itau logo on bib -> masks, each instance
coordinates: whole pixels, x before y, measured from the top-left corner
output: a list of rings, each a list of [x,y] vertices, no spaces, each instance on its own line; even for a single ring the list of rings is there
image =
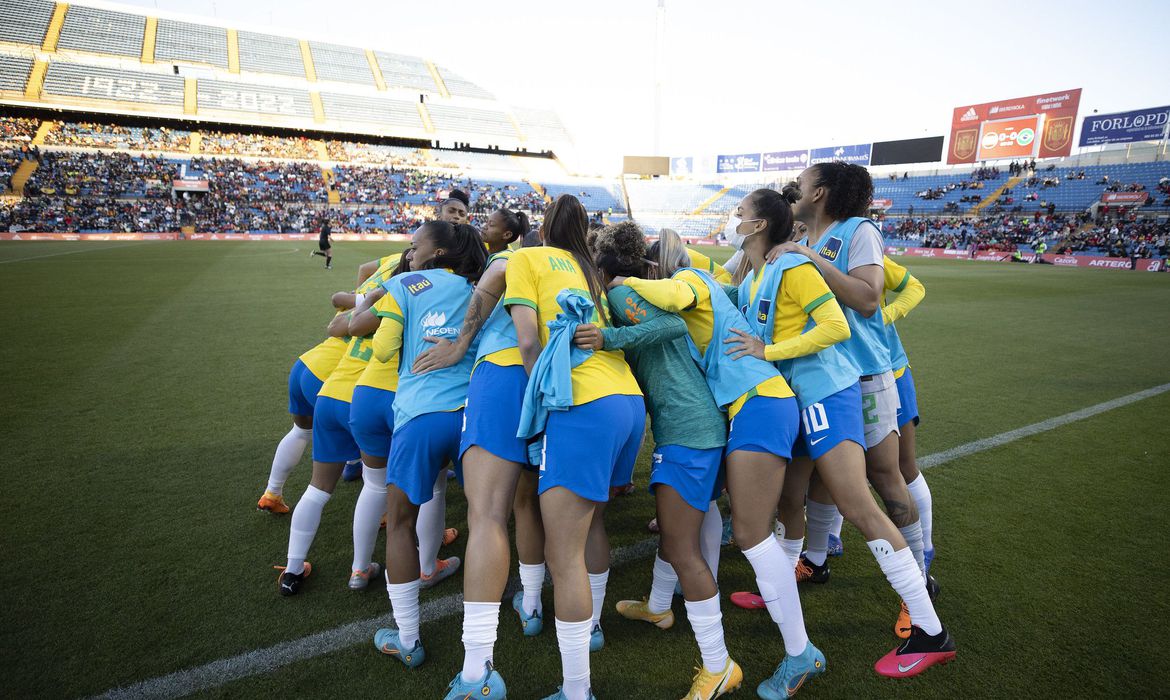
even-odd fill
[[[842,239],[835,237],[831,237],[818,249],[818,254],[824,258],[831,261],[835,261],[841,249],[843,243]]]

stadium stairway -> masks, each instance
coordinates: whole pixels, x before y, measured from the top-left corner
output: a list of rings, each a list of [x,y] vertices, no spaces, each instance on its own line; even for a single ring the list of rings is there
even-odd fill
[[[25,185],[33,173],[38,168],[39,163],[34,160],[27,159],[22,161],[11,177],[11,193],[18,196],[23,196],[24,189]]]
[[[332,169],[323,165],[321,168],[322,173],[322,177],[326,186],[327,192],[327,200],[329,204],[334,205],[339,204],[341,200],[339,191],[336,188],[335,175]],[[323,149],[325,144],[321,144]]]
[[[536,193],[542,197],[546,204],[552,204],[552,199],[541,185],[533,179],[527,179],[524,181],[529,184]]]
[[[732,188],[726,186],[704,201],[692,211],[692,215],[702,215],[706,209],[729,192]]]
[[[189,144],[188,148],[190,155],[199,155],[201,151],[202,132],[198,131],[192,131],[190,134]]]
[[[1016,176],[1010,178],[1003,184],[985,197],[971,208],[970,214],[978,214],[982,209],[995,203],[1005,190],[1013,188],[1025,178],[1020,176]]]
[[[48,134],[58,126],[57,122],[47,120],[41,122],[33,139],[31,140],[30,145],[36,146],[40,146],[44,144]]]

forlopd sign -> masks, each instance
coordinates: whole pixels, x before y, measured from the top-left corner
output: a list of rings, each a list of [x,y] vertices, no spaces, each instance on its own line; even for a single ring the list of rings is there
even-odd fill
[[[1081,147],[1111,143],[1122,143],[1160,140],[1165,136],[1167,127],[1170,122],[1170,105],[1126,112],[1084,117],[1079,143]]]

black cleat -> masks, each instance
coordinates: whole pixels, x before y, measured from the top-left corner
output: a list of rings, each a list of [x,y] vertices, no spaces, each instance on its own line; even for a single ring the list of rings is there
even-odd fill
[[[281,573],[278,578],[279,591],[282,596],[292,596],[298,593],[304,580],[311,574],[312,567],[309,562],[305,562],[303,574],[296,574],[286,571],[284,566],[275,566]]]
[[[926,577],[926,587],[931,601],[934,602],[938,597],[940,595],[941,589],[934,577],[927,574]]]
[[[800,554],[795,570],[797,582],[809,581],[818,584],[824,584],[829,580],[830,574],[829,561],[827,557],[824,563],[821,567],[814,564],[806,558],[804,554]]]

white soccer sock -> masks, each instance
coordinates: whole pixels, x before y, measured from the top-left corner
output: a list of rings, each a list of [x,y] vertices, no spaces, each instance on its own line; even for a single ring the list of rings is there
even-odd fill
[[[672,598],[678,578],[671,564],[664,562],[657,553],[654,560],[652,585],[648,601],[648,610],[653,613],[663,613],[670,609]]]
[[[839,510],[834,506],[835,514],[836,512],[830,531],[830,533],[840,539],[844,520]]]
[[[465,648],[465,656],[462,672],[463,682],[474,683],[483,677],[485,664],[493,660],[493,650],[497,637],[500,603],[474,602],[464,602],[464,617],[462,641]]]
[[[354,509],[353,530],[354,556],[352,564],[352,571],[365,571],[371,563],[382,516],[386,509],[386,468],[376,469],[363,465],[363,485]]]
[[[545,566],[544,562],[537,564],[527,564],[519,562],[519,574],[523,590],[522,608],[527,615],[531,615],[542,610],[541,593],[545,577]]]
[[[713,500],[710,502],[708,510],[701,524],[700,533],[700,548],[701,554],[716,581],[718,580],[718,572],[721,553],[722,529],[722,518],[717,502]]]
[[[395,584],[387,583],[387,590],[395,623],[398,629],[401,642],[404,648],[411,649],[419,639],[420,618],[419,603],[419,581],[415,580],[407,583]]]
[[[305,560],[319,526],[324,505],[332,498],[330,494],[315,487],[310,484],[293,511],[290,526],[290,532],[286,572],[297,574],[303,573]]]
[[[933,551],[932,530],[932,496],[924,475],[920,473],[918,477],[907,485],[910,494],[916,504],[920,519],[924,549]]]
[[[780,541],[781,549],[790,561],[793,568],[795,568],[803,547],[804,539],[784,539]]]
[[[601,616],[609,573],[609,569],[599,574],[588,573],[588,575],[592,597],[593,608],[592,615],[592,620],[593,626],[598,626]]]
[[[428,576],[433,574],[436,566],[436,560],[445,532],[445,499],[447,483],[446,471],[442,469],[433,487],[432,499],[420,507],[416,527],[416,533],[418,541],[420,572]]]
[[[927,634],[934,635],[939,633],[942,627],[923,581],[921,573],[908,547],[895,552],[889,542],[883,539],[867,542],[887,580],[906,604],[913,624],[919,627]]]
[[[828,538],[837,509],[834,505],[829,505],[818,503],[809,499],[806,503],[807,533],[807,549],[805,556],[809,561],[818,566],[823,565],[827,556]]]
[[[755,572],[756,580],[768,611],[773,620],[779,627],[787,653],[791,655],[801,655],[809,641],[803,619],[794,571],[774,536],[770,535],[750,549],[745,549],[744,554]]]
[[[266,490],[275,495],[282,495],[283,487],[295,467],[301,459],[312,438],[312,430],[301,428],[294,425],[278,444],[274,457]]]
[[[710,599],[695,602],[685,601],[688,618],[692,627],[706,670],[717,674],[725,668],[729,657],[724,638],[719,596],[717,594]]]
[[[590,665],[589,646],[593,620],[588,619],[577,622],[566,622],[556,618],[556,632],[562,663],[563,686],[562,690],[567,700],[586,700],[589,694],[590,684]]]
[[[925,570],[924,551],[922,527],[920,522],[915,522],[910,525],[899,529],[907,543],[912,554],[923,576],[925,582]]]

